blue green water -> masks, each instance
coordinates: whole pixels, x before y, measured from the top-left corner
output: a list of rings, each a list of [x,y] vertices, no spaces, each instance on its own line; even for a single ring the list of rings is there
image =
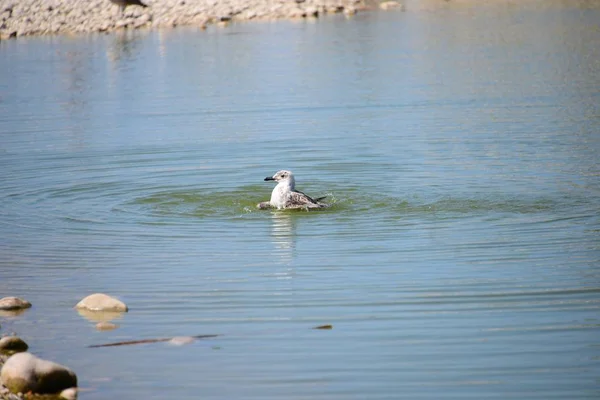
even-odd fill
[[[600,394],[600,37],[598,8],[556,3],[546,7],[496,5],[473,7],[449,4],[434,11],[425,9],[322,18],[316,21],[235,24],[225,29],[124,32],[98,36],[34,38],[0,42],[0,297],[17,295],[33,302],[33,308],[18,316],[0,314],[1,335],[16,331],[37,355],[65,364],[78,373],[82,399],[130,398],[225,399],[555,398],[596,399]],[[283,168],[294,171],[298,188],[313,196],[327,195],[332,207],[318,212],[258,211],[254,205],[269,198],[273,185],[262,179]],[[120,328],[103,333],[71,307],[93,292],[109,293],[127,302],[131,311],[114,321]],[[215,333],[223,336],[176,348],[163,343],[90,349],[89,345],[119,341]],[[333,330],[310,329],[332,323]]]

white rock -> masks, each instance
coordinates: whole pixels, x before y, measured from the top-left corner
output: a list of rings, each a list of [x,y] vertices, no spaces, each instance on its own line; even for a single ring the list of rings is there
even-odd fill
[[[86,309],[92,311],[104,311],[123,312],[127,312],[128,308],[126,304],[117,299],[102,293],[96,293],[86,297],[77,304],[74,308],[82,309]]]

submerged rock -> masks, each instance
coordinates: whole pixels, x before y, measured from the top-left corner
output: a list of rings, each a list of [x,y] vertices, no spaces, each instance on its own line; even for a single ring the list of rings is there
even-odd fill
[[[92,311],[100,311],[123,312],[127,312],[128,308],[126,304],[117,299],[102,293],[96,293],[86,297],[77,304],[74,308],[80,309],[84,309]]]
[[[16,336],[8,336],[0,338],[0,352],[4,353],[8,353],[10,354],[14,353],[27,351],[28,347],[27,343],[20,338]]]
[[[177,336],[179,337],[174,337],[167,342],[171,345],[180,346],[193,343],[196,339],[194,337],[188,336]]]
[[[31,303],[23,299],[15,297],[5,297],[0,300],[0,310],[8,310],[8,311],[24,309],[32,307]]]
[[[110,322],[104,321],[96,324],[96,329],[100,331],[107,331],[116,329],[119,326],[115,324]]]
[[[77,386],[77,378],[75,373],[66,367],[56,363],[38,358],[30,353],[25,352],[15,354],[8,359],[0,372],[0,382],[12,393],[26,393],[31,392],[37,394],[57,394],[66,389],[72,388]]]

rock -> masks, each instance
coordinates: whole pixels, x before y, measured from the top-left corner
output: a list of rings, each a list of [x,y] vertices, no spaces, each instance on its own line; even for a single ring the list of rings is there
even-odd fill
[[[306,14],[304,11],[297,7],[293,7],[288,13],[287,17],[290,18],[294,19],[297,18],[303,18],[307,15]]]
[[[307,17],[318,17],[319,13],[318,9],[315,7],[310,6],[312,7],[307,7],[305,11]]]
[[[104,22],[98,27],[98,31],[101,32],[103,32],[108,31],[111,26],[112,25],[108,22]]]
[[[53,362],[41,359],[27,352],[23,352],[15,354],[8,359],[0,372],[0,382],[5,386],[13,393],[25,393],[30,392],[38,394],[55,394],[67,389],[72,388],[77,386],[77,378],[74,372],[63,366]]]
[[[115,23],[115,27],[120,29],[121,28],[125,28],[129,26],[130,24],[130,20],[126,19],[122,19],[124,20],[120,20]]]
[[[14,297],[5,297],[0,300],[0,310],[16,310],[29,308],[33,305],[29,302],[20,298]]]
[[[356,8],[349,6],[350,7],[345,7],[343,11],[344,15],[348,16],[352,16],[356,14],[357,12]]]
[[[159,0],[148,1],[148,8],[128,7],[125,12],[118,12],[119,7],[106,0],[74,1],[56,0],[47,1],[40,0],[0,0],[0,40],[30,35],[67,34],[116,31],[126,29],[162,28],[181,25],[202,26],[224,22],[223,18],[230,18],[236,21],[256,19],[267,20],[282,18],[315,17],[328,13],[334,13],[349,10],[347,16],[379,2],[368,0],[260,0],[248,2],[236,1],[201,0]],[[197,15],[211,16],[209,24],[198,21]],[[111,0],[117,2],[118,6],[140,0]],[[396,0],[400,5],[403,0]]]
[[[344,11],[344,6],[339,5],[337,6],[330,6],[327,8],[327,12],[330,13],[334,14],[335,13],[340,13]]]
[[[385,10],[396,8],[400,8],[401,6],[401,4],[399,2],[395,1],[384,1],[379,4],[380,9]]]
[[[70,400],[76,400],[77,398],[77,389],[76,387],[72,387],[61,391],[61,392],[59,396],[61,399]]]
[[[141,27],[145,25],[149,22],[151,21],[151,19],[150,15],[146,14],[145,14],[135,20],[134,26],[136,29]]]
[[[123,312],[127,312],[128,308],[126,304],[117,299],[102,293],[96,293],[86,297],[77,304],[74,308],[81,309],[86,309],[92,311],[100,311]]]
[[[7,353],[14,353],[27,351],[28,347],[27,343],[20,338],[16,336],[7,336],[0,339],[0,352]]]
[[[178,337],[174,337],[168,341],[168,344],[178,346],[180,346],[193,343],[196,339],[194,337],[184,336],[180,336]]]
[[[119,326],[115,324],[110,322],[100,322],[96,324],[96,329],[100,331],[104,331],[113,330],[117,328]]]
[[[7,388],[3,387],[5,386],[0,385],[0,399],[12,400],[12,398],[8,396],[14,396],[16,395],[11,395]],[[18,400],[21,400],[19,397]]]

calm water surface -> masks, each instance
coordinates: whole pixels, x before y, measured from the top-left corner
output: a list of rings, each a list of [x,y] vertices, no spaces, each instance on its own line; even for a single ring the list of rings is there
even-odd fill
[[[0,42],[0,296],[17,295],[35,304],[21,316],[0,315],[1,333],[18,332],[38,355],[66,364],[78,373],[83,399],[261,399],[522,398],[598,399],[600,391],[600,8],[553,3],[544,8],[493,4],[474,8],[451,4],[435,10],[362,14],[348,20],[338,15],[311,22],[248,23],[204,32],[190,29],[91,36],[20,39]],[[315,196],[327,195],[333,206],[321,213],[257,211],[254,204],[268,199],[273,186],[262,178],[284,168],[295,172],[299,188]],[[131,307],[113,332],[97,332],[94,324],[71,307],[93,291],[116,295]],[[156,344],[96,349],[86,346],[108,342],[213,333],[223,336],[181,347]],[[321,324],[333,324],[331,331],[311,330]]]

